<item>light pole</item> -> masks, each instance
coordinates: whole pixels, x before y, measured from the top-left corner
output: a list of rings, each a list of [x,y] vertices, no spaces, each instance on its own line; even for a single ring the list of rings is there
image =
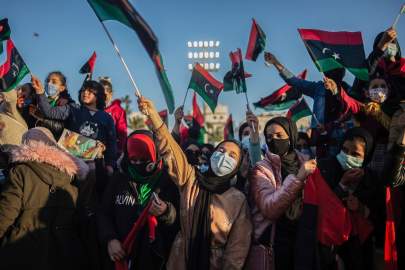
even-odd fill
[[[212,72],[217,72],[220,68],[220,62],[219,64],[220,53],[219,51],[220,41],[208,40],[203,41],[188,41],[187,44],[188,50],[187,57],[191,63],[188,63],[188,68],[191,72],[194,66],[197,62],[201,64],[205,69]]]

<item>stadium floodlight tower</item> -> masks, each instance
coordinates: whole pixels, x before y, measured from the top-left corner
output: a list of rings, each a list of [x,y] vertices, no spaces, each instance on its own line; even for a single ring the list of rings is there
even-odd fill
[[[192,72],[195,63],[199,63],[207,70],[211,72],[215,72],[220,69],[220,65],[219,61],[220,55],[219,49],[220,45],[220,41],[208,40],[200,41],[188,41],[187,44],[188,51],[187,53],[187,57],[189,61],[188,65],[188,69]]]

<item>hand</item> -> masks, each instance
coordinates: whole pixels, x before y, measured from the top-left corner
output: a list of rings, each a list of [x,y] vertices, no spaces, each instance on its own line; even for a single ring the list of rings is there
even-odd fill
[[[246,121],[249,125],[251,128],[250,138],[252,143],[259,143],[260,138],[259,131],[259,122],[257,117],[252,111],[248,110],[246,113]]]
[[[149,211],[150,214],[154,216],[158,217],[165,213],[167,209],[168,206],[167,205],[164,201],[160,200],[156,200],[156,199],[157,198],[153,199],[151,207]]]
[[[123,259],[126,255],[124,250],[120,241],[116,239],[115,239],[108,241],[108,253],[112,261],[119,261]]]
[[[346,200],[347,204],[347,208],[352,211],[358,211],[360,208],[361,203],[355,195],[354,197],[351,193],[348,198]]]
[[[279,64],[279,62],[277,58],[272,54],[269,52],[265,52],[264,55],[265,63],[268,65],[274,65]]]
[[[317,166],[317,164],[316,160],[312,159],[312,160],[307,161],[302,164],[297,175],[297,178],[302,181],[303,181],[310,175],[314,172]]]
[[[333,95],[336,95],[338,91],[336,82],[333,80],[329,78],[325,77],[324,80],[324,85],[325,89],[331,91]]]
[[[250,160],[249,153],[250,152],[246,151],[243,156],[243,157],[239,171],[242,177],[246,178],[248,174],[250,166]]]
[[[377,46],[383,51],[385,51],[387,47],[387,45],[393,41],[397,38],[397,34],[396,30],[391,27],[392,28],[387,29],[384,33],[380,41]]]
[[[176,109],[174,114],[175,118],[175,122],[177,123],[181,123],[182,120],[184,116],[183,107],[184,106],[181,106]]]
[[[45,93],[44,88],[41,82],[36,76],[32,75],[31,80],[31,82],[36,94],[41,95]]]
[[[350,169],[346,171],[343,175],[341,180],[340,183],[345,186],[358,182],[359,182],[364,175],[364,170],[360,168],[356,168],[354,169]]]
[[[149,115],[152,111],[156,111],[156,110],[152,101],[148,99],[144,98],[146,97],[140,96],[137,101],[138,103],[138,105],[139,111],[143,113],[144,115],[149,116]]]
[[[23,108],[25,103],[25,98],[21,96],[19,97],[17,97],[17,104],[16,104],[18,108]]]

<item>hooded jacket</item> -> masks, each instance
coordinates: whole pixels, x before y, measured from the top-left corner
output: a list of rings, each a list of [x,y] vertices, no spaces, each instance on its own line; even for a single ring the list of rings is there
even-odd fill
[[[117,149],[118,153],[122,153],[124,150],[126,144],[127,134],[127,125],[126,114],[125,110],[121,107],[121,102],[119,99],[115,99],[105,110],[106,112],[111,115],[115,125],[116,134],[117,138]]]
[[[57,148],[38,141],[30,141],[12,150],[11,155],[12,165],[4,188],[0,196],[0,237],[2,241],[0,251],[0,269],[78,269],[81,262],[81,245],[76,232],[76,202],[79,190],[72,183],[78,173],[86,175],[88,168],[84,163],[80,163],[65,152]]]

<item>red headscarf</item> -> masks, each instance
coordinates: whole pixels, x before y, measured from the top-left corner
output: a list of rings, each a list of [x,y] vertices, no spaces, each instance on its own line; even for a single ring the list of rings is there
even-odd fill
[[[127,142],[127,146],[128,158],[130,159],[149,160],[155,162],[156,162],[157,159],[156,154],[156,147],[154,142],[152,138],[146,134],[133,134],[135,135],[129,137]]]

